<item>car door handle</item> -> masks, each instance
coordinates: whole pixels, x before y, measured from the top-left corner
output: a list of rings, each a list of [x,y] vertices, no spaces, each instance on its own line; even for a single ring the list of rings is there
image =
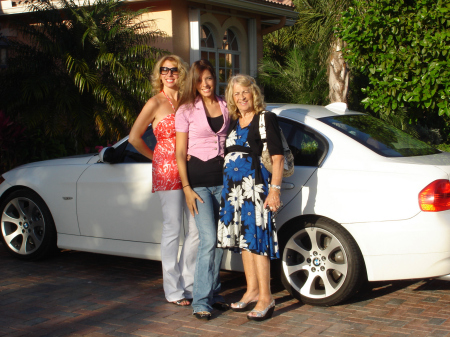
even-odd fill
[[[281,187],[281,189],[286,190],[292,189],[296,186],[292,183],[284,182],[282,182]]]

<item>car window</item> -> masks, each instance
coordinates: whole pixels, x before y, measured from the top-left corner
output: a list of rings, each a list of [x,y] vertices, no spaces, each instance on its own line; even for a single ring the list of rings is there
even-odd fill
[[[390,125],[380,120],[369,115],[346,115],[344,116],[326,117],[319,120],[332,127],[338,130],[362,144],[380,155],[388,157],[405,157],[427,155],[441,153],[437,149]]]
[[[322,163],[328,149],[328,144],[325,139],[312,129],[301,124],[282,118],[278,117],[278,122],[281,128],[294,157],[294,166],[311,166],[318,167]]]
[[[149,163],[152,161],[141,154],[127,141],[123,156],[123,160],[120,162],[129,163]],[[153,129],[152,129],[151,124],[147,129],[142,138],[150,149],[154,150],[156,143],[156,139],[153,133]]]

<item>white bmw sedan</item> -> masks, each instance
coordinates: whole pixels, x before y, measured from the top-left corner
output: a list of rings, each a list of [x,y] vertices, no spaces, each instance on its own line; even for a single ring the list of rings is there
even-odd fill
[[[276,217],[281,259],[273,265],[274,274],[280,274],[284,285],[292,295],[305,303],[317,305],[334,305],[352,296],[366,280],[375,281],[437,277],[450,274],[450,153],[443,153],[368,115],[347,110],[344,104],[336,103],[325,107],[302,105],[272,104],[267,107],[279,116],[278,120],[295,158],[295,172],[291,177],[283,179],[281,196],[284,206]],[[100,153],[32,163],[11,170],[0,177],[1,238],[4,246],[14,256],[25,259],[37,259],[49,254],[57,248],[159,260],[162,219],[159,199],[151,191],[151,162],[135,151],[125,138],[113,147],[105,149]],[[222,267],[229,270],[242,270],[240,255],[226,251]],[[143,138],[151,148],[156,142],[150,125]]]

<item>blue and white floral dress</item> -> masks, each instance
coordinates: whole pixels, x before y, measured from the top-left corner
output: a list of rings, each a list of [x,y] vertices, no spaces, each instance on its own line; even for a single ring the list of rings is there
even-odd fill
[[[236,123],[236,128],[229,133],[226,142],[227,154],[224,161],[224,177],[220,211],[220,218],[218,228],[218,247],[229,248],[238,251],[242,249],[261,255],[268,256],[272,259],[279,258],[275,221],[270,211],[263,209],[264,201],[268,194],[268,185],[270,181],[270,174],[261,162],[261,158],[249,153],[250,147],[247,140],[249,126],[241,128],[239,123]],[[254,159],[259,160],[256,169],[260,169],[262,183],[255,183],[255,170],[251,167]]]

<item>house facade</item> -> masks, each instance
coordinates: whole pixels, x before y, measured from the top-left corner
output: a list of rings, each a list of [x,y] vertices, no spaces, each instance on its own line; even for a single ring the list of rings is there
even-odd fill
[[[197,1],[175,0],[162,1],[146,0],[132,0],[126,2],[131,9],[150,7],[151,11],[143,18],[154,20],[156,28],[164,32],[167,37],[159,41],[156,46],[167,50],[182,57],[189,64],[201,58],[209,59],[215,66],[219,81],[218,90],[222,92],[230,75],[238,73],[245,73],[253,76],[257,74],[258,61],[263,57],[263,36],[295,22],[297,16],[291,0],[209,0]],[[12,15],[27,15],[26,1],[0,0],[0,31],[4,36],[11,37],[16,34],[7,24]],[[7,63],[7,51],[0,47],[0,54],[3,65]]]

